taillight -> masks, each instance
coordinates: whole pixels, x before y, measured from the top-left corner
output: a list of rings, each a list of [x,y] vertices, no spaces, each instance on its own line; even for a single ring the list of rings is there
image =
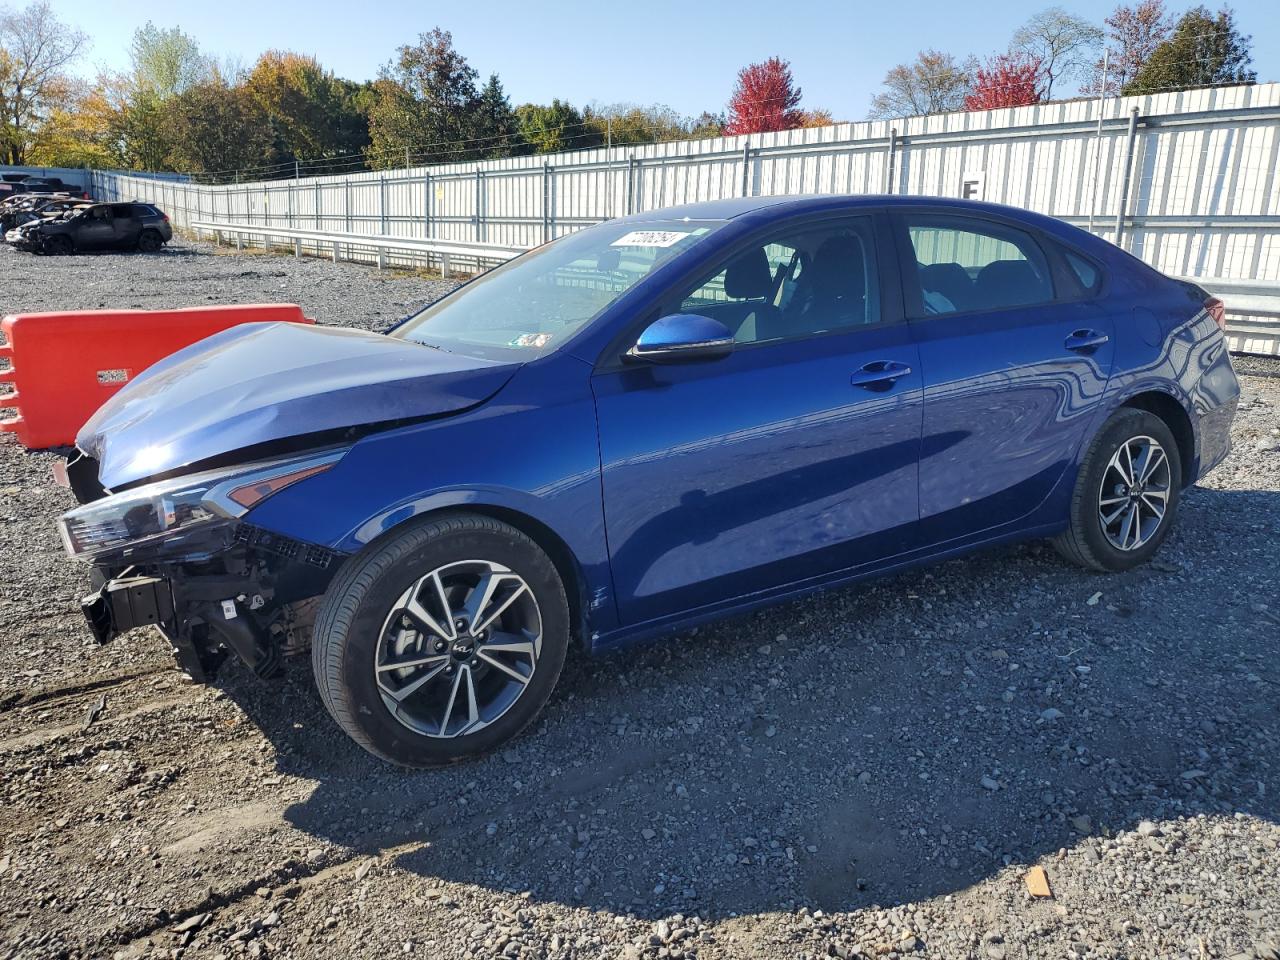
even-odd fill
[[[1220,328],[1225,331],[1225,306],[1222,300],[1218,298],[1210,296],[1204,302],[1204,307]]]
[[[169,218],[167,214],[163,213],[161,214],[164,222],[169,222]]]

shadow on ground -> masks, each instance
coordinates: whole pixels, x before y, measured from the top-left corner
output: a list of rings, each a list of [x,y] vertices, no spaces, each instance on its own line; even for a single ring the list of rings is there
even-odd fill
[[[1259,551],[1274,540],[1280,493],[1196,490],[1186,499],[1179,528],[1154,565],[1110,578],[1074,571],[1040,544],[999,551],[789,604],[605,661],[572,658],[544,718],[509,749],[476,762],[426,774],[394,770],[362,754],[325,716],[301,661],[282,687],[260,687],[231,670],[227,690],[273,739],[282,771],[318,781],[311,796],[285,813],[296,827],[358,853],[378,855],[410,841],[428,842],[394,854],[397,866],[422,875],[502,889],[531,890],[536,898],[654,918],[680,911],[709,918],[810,905],[830,911],[915,900],[967,888],[1012,861],[1028,862],[1093,835],[1133,828],[1138,820],[1241,812],[1274,820],[1280,812],[1280,728],[1277,618],[1232,577],[1231,558],[1246,530]]]

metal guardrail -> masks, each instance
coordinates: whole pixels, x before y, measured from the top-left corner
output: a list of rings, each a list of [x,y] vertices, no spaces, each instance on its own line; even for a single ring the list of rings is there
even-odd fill
[[[292,228],[210,221],[194,221],[191,225],[198,235],[213,233],[217,241],[230,236],[239,248],[246,237],[259,238],[269,248],[274,240],[290,240],[295,256],[301,256],[304,244],[310,245],[317,253],[328,247],[335,263],[353,249],[376,250],[378,267],[386,267],[386,254],[397,254],[439,263],[443,277],[448,277],[455,262],[459,260],[477,265],[502,262],[526,251],[527,247],[425,238],[320,231]],[[1227,339],[1230,352],[1266,356],[1280,356],[1280,282],[1193,277],[1184,277],[1225,302],[1227,313]]]
[[[526,251],[526,247],[519,246],[410,237],[329,232],[291,228],[208,221],[195,221],[190,225],[199,237],[207,232],[214,234],[215,242],[221,242],[224,236],[232,238],[239,249],[247,236],[261,238],[264,246],[271,247],[274,240],[290,240],[295,256],[302,256],[304,244],[312,246],[317,252],[330,247],[333,261],[338,263],[344,249],[349,253],[354,248],[375,250],[379,268],[385,267],[387,254],[399,254],[439,262],[443,276],[448,277],[455,262],[459,260],[476,264],[502,262]]]

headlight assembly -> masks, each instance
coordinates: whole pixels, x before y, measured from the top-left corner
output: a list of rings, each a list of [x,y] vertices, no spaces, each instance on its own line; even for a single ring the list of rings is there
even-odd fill
[[[234,521],[263,500],[291,484],[330,469],[346,453],[346,449],[260,462],[163,480],[111,495],[63,514],[59,526],[69,556],[87,561],[105,554],[121,552],[135,553],[135,548],[172,543],[217,524]]]

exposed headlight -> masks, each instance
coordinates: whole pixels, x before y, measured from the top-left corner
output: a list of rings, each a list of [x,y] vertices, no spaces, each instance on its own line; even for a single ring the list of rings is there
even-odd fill
[[[59,525],[67,552],[74,559],[90,560],[100,555],[176,541],[199,528],[201,533],[210,525],[232,521],[263,500],[291,484],[330,469],[346,453],[346,449],[261,462],[199,473],[160,481],[111,495],[63,514]]]

